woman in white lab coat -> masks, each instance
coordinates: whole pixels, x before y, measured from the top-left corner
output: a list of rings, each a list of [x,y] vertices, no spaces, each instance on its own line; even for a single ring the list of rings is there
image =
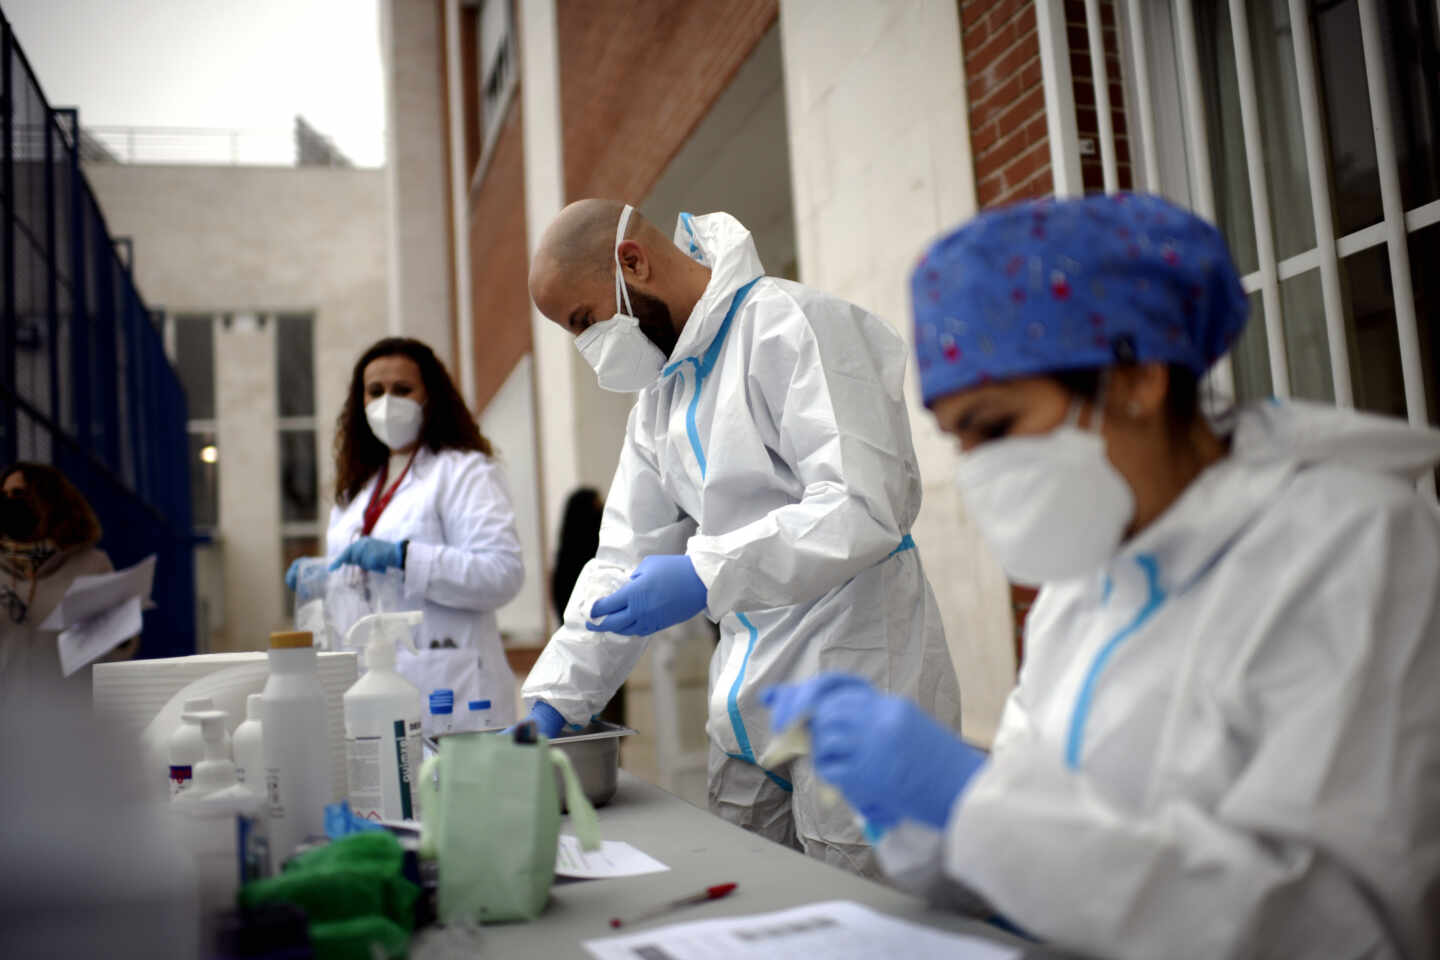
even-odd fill
[[[403,607],[425,612],[417,638],[420,652],[399,651],[397,667],[427,697],[438,688],[454,691],[453,729],[474,729],[511,723],[515,718],[515,680],[504,656],[495,612],[518,594],[524,579],[522,556],[503,470],[445,370],[428,346],[413,339],[387,338],[370,347],[355,365],[346,402],[337,424],[335,498],[326,539],[326,553],[336,576],[358,577],[403,570]],[[470,707],[489,700],[489,709]]]
[[[875,692],[858,679],[831,675],[769,694],[777,725],[809,720],[816,773],[839,788],[877,834],[880,863],[897,883],[959,905],[984,906],[1064,949],[1113,958],[1437,957],[1440,943],[1440,519],[1414,486],[1440,459],[1440,432],[1346,410],[1270,399],[1241,407],[1230,422],[1211,422],[1198,409],[1199,378],[1237,341],[1247,302],[1218,230],[1157,198],[1122,196],[1032,203],[988,213],[936,242],[914,271],[915,338],[923,400],[963,449],[957,473],[967,512],[1012,580],[1043,586],[1026,625],[1025,659],[989,754],[960,740],[909,702]]]

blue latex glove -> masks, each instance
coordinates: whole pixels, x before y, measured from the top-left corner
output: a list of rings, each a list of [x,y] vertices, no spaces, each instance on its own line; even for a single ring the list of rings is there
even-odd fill
[[[329,567],[332,572],[343,565],[354,565],[371,572],[383,572],[387,569],[401,567],[401,544],[370,537],[362,537],[347,547]]]
[[[643,559],[631,575],[630,582],[613,593],[595,602],[588,616],[596,621],[585,624],[591,630],[636,636],[646,636],[687,620],[706,609],[708,591],[696,573],[692,562],[686,555],[653,555]]]
[[[805,683],[772,687],[762,690],[760,702],[771,711],[771,730],[775,733],[782,733],[798,722],[808,722],[819,702],[833,693],[846,687],[856,687],[867,690],[871,688],[865,679],[853,675],[827,672]]]
[[[777,688],[766,697],[787,710],[798,704],[809,706],[814,770],[822,779],[834,785],[871,824],[884,829],[906,818],[943,829],[956,799],[987,760],[985,752],[966,743],[909,700],[880,692],[858,678],[829,674],[796,686]]]
[[[564,717],[554,708],[542,700],[537,700],[533,705],[524,720],[503,730],[503,734],[512,734],[516,728],[529,721],[534,721],[539,732],[548,738],[553,739],[562,731],[566,723]]]
[[[299,572],[302,561],[308,558],[301,557],[294,560],[287,570],[285,577],[285,584],[288,590],[293,592],[297,589]]]

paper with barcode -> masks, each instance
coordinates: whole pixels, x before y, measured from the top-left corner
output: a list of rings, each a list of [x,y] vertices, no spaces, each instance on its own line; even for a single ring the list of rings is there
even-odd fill
[[[627,843],[615,841],[605,841],[599,850],[587,852],[582,849],[577,838],[569,835],[560,835],[556,861],[556,875],[574,879],[597,879],[640,875],[668,871],[669,867]]]
[[[951,933],[898,919],[848,901],[831,901],[770,913],[678,924],[641,932],[586,941],[582,947],[597,960],[790,960],[797,957],[822,957],[828,960],[894,960],[898,957],[944,957],[956,960],[1012,960],[1021,956],[1020,950],[975,936]]]

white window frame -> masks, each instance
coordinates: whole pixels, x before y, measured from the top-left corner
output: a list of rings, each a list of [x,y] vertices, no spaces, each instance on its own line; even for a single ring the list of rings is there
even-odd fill
[[[471,182],[472,191],[483,181],[501,130],[510,110],[518,85],[519,69],[515,22],[511,0],[480,0],[476,58],[477,66],[478,102],[481,113],[481,150]],[[487,96],[487,88],[493,72],[501,65],[503,51],[505,72],[500,78],[501,84],[493,98]],[[500,37],[496,43],[487,42],[487,37]]]

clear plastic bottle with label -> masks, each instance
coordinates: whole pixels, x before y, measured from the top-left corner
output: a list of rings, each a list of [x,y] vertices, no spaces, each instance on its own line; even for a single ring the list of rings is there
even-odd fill
[[[360,619],[349,629],[347,645],[358,648],[357,637],[370,633],[364,647],[368,671],[344,695],[344,705],[349,803],[353,813],[371,820],[419,819],[414,780],[421,761],[422,693],[395,670],[397,647],[403,643],[415,649],[410,633],[424,618],[420,611],[371,614]]]

